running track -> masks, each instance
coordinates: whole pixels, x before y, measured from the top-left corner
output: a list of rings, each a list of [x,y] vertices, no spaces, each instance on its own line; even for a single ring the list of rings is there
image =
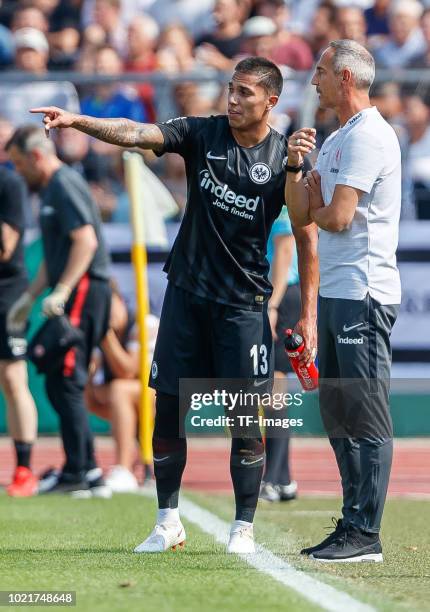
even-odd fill
[[[300,495],[340,495],[340,489],[337,469],[331,448],[325,439],[293,439],[292,444],[291,462],[293,478],[299,482]],[[227,492],[232,491],[229,476],[229,441],[224,439],[189,440],[188,464],[184,476],[184,486],[189,489],[212,492]],[[391,496],[426,498],[430,500],[430,439],[400,439],[395,442],[394,460],[389,492]],[[37,474],[50,466],[60,467],[63,457],[59,438],[41,438],[35,447],[33,457],[33,468]],[[14,465],[14,459],[10,439],[0,437],[0,485],[8,484]],[[112,442],[110,438],[98,438],[96,442],[98,461],[105,470],[114,462]]]

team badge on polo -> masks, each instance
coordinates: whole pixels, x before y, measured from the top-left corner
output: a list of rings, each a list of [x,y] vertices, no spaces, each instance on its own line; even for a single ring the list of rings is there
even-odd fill
[[[252,165],[249,171],[249,175],[251,179],[254,183],[260,184],[264,184],[268,182],[271,178],[272,172],[270,168],[267,164],[259,162]]]

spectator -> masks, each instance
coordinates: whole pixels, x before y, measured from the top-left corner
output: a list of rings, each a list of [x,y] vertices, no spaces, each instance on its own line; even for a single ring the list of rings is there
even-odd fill
[[[35,6],[29,5],[30,6],[23,5],[17,7],[12,16],[10,27],[11,31],[14,32],[23,28],[33,28],[42,32],[46,35],[48,31],[49,25],[48,21],[44,13],[40,9]]]
[[[353,40],[364,46],[366,45],[366,23],[363,10],[355,6],[350,6],[348,7],[342,7],[338,8],[336,16],[336,25],[340,38]]]
[[[272,60],[279,65],[287,66],[295,70],[307,70],[311,68],[313,63],[312,54],[309,45],[305,42],[303,38],[292,33],[288,29],[288,24],[290,15],[288,8],[283,0],[262,0],[257,6],[257,11],[258,15],[272,19],[277,26],[276,41],[272,53]]]
[[[402,152],[407,151],[408,139],[408,135],[405,124],[405,119],[403,113],[403,107],[399,84],[392,82],[385,82],[372,86],[371,95],[371,103],[376,106],[383,117],[394,129],[399,140]],[[402,155],[402,200],[401,219],[416,219],[415,206],[413,199],[413,194],[412,183],[408,166],[405,155]]]
[[[60,0],[60,1],[49,17],[50,30],[56,32],[60,31],[66,28],[72,28],[80,32],[81,28],[80,24],[81,22],[81,9],[82,0]]]
[[[158,41],[159,31],[158,25],[152,18],[147,15],[140,15],[133,19],[128,28],[128,47],[125,68],[126,72],[151,72],[157,69],[157,58],[155,50]],[[136,85],[136,89],[143,104],[149,121],[155,121],[154,91],[153,87],[148,83],[140,83]]]
[[[336,8],[329,2],[322,2],[313,14],[310,25],[310,28],[306,38],[311,48],[314,58],[317,59],[321,53],[323,49],[327,47],[330,41],[339,38],[336,26]]]
[[[138,483],[132,469],[136,459],[139,413],[139,403],[141,392],[141,385],[138,377],[139,369],[139,349],[136,325],[133,317],[115,285],[113,289],[109,330],[101,343],[101,353],[95,356],[90,371],[90,378],[85,390],[86,403],[89,410],[112,423],[112,433],[115,443],[115,464],[106,476],[106,483],[115,492],[123,493],[137,491]],[[150,351],[152,355],[158,323],[157,317],[150,315],[147,319],[150,337]]]
[[[278,45],[277,25],[271,18],[263,16],[257,16],[249,19],[245,23],[243,29],[244,40],[242,49],[245,55],[266,57],[282,65],[280,61],[290,61],[294,56],[296,62],[299,57],[306,62],[312,62],[312,56],[306,43],[296,45],[291,41],[296,50],[291,54],[292,47],[289,43]],[[291,120],[289,114],[297,109],[302,90],[301,85],[289,82],[288,91],[285,87],[278,104],[271,113],[269,124],[280,132],[285,133]],[[289,67],[285,67],[283,71],[284,76],[288,73]],[[293,38],[301,42],[297,36]],[[306,48],[305,55],[301,52]],[[297,62],[296,67],[301,65]]]
[[[124,58],[127,46],[127,31],[126,26],[121,17],[121,0],[95,0],[92,23],[84,29],[84,37],[89,37],[92,41],[97,32],[98,43],[111,46]]]
[[[405,118],[409,139],[409,144],[406,156],[406,164],[412,183],[413,194],[415,202],[417,217],[420,219],[430,219],[430,127],[429,123],[430,119],[430,108],[418,95],[405,97],[404,104],[404,110]]]
[[[72,70],[75,63],[79,55],[80,35],[79,31],[72,27],[66,27],[57,31],[53,31],[49,33],[50,50],[50,55],[49,68],[52,70]]]
[[[97,50],[94,59],[94,69],[97,74],[103,74],[113,76],[112,83],[101,84],[94,87],[94,93],[83,98],[81,105],[84,114],[100,117],[120,117],[129,119],[139,122],[145,122],[147,118],[145,110],[133,87],[118,87],[118,77],[123,73],[123,65],[120,57],[113,47],[103,46]],[[85,172],[90,185],[92,195],[97,205],[103,221],[109,222],[117,205],[117,198],[122,189],[115,177],[115,168],[119,154],[119,150],[111,145],[98,141],[92,141],[89,153],[85,161]]]
[[[12,135],[14,129],[12,124],[7,119],[0,115],[0,167],[13,167],[6,152],[4,147]]]
[[[4,25],[0,24],[0,68],[10,65],[13,61],[14,51],[13,38],[9,30]]]
[[[112,83],[96,85],[94,94],[83,99],[81,104],[82,108],[82,113],[98,117],[121,117],[130,119],[139,122],[145,122],[146,116],[144,109],[133,88],[119,88],[118,83],[118,79],[123,71],[123,65],[121,59],[116,51],[113,47],[105,46],[98,49],[95,58],[95,72],[100,75],[107,75],[112,76]]]
[[[135,18],[146,12],[153,2],[158,0],[120,0],[120,18],[122,27],[126,28],[133,22]],[[86,29],[90,25],[94,23],[95,4],[96,0],[73,0],[82,5],[80,12],[80,20],[82,25],[82,29]],[[67,4],[71,0],[62,0]]]
[[[309,32],[314,14],[321,0],[307,0],[306,2],[294,0],[290,4],[291,16],[290,24],[291,30],[301,35],[305,35]]]
[[[390,9],[389,20],[390,39],[378,47],[374,48],[373,55],[378,66],[392,68],[403,67],[420,55],[425,52],[425,42],[423,34],[419,26],[419,20],[422,13],[422,5],[416,0],[401,0]]]
[[[367,28],[367,37],[387,37],[389,34],[389,14],[388,16],[391,0],[375,0],[374,5],[366,9],[364,12]]]
[[[62,0],[51,14],[49,19],[50,29],[48,36],[51,50],[50,57],[50,69],[72,70],[79,54],[81,41],[80,24],[80,8],[81,0]]]
[[[230,69],[231,65],[231,59],[238,55],[241,46],[242,38],[241,7],[241,0],[216,0],[213,11],[213,17],[216,25],[214,30],[206,33],[196,41],[197,51],[199,59],[208,65],[216,69],[226,71]]]
[[[43,81],[17,84],[7,83],[7,77],[3,76],[3,82],[0,86],[1,108],[1,114],[15,126],[29,121],[28,109],[30,100],[33,105],[65,105],[72,112],[77,112],[79,108],[79,102],[76,90],[70,82],[59,82]],[[33,28],[24,28],[14,32],[14,39],[16,48],[15,69],[39,76],[46,74],[49,50],[48,41],[42,32]]]
[[[213,113],[213,100],[211,97],[204,95],[204,89],[196,82],[185,81],[175,85],[174,90],[174,99],[176,103],[179,115],[184,116],[208,116]]]
[[[157,60],[155,51],[160,31],[158,26],[154,19],[146,15],[140,15],[134,19],[128,28],[128,34],[127,39],[128,43],[125,67],[127,71],[146,72],[155,70],[157,66]]]
[[[47,18],[49,19],[51,15],[58,5],[60,0],[30,0],[32,5],[34,6],[44,13]]]
[[[387,82],[377,84],[372,87],[371,96],[371,103],[376,106],[383,117],[395,130],[401,144],[405,144],[405,130],[401,95],[399,85],[394,82]]]
[[[154,0],[146,10],[157,22],[161,29],[165,29],[174,24],[179,24],[189,32],[191,37],[196,39],[205,32],[207,32],[213,25],[211,14],[214,0]]]
[[[274,21],[268,17],[261,16],[252,17],[246,21],[243,27],[243,38],[242,51],[245,55],[252,56],[260,56],[272,59],[273,52],[275,48],[277,27]]]
[[[430,68],[430,7],[424,11],[421,20],[421,27],[427,48],[423,53],[415,58],[409,63],[409,67],[414,68]]]
[[[160,69],[168,73],[185,72],[191,71],[194,68],[195,62],[193,47],[193,40],[185,27],[178,25],[171,25],[162,31],[160,36],[157,54],[157,58]]]

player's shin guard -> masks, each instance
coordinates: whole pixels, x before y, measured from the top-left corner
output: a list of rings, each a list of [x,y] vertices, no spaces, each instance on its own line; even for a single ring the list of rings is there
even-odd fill
[[[160,509],[178,507],[178,499],[182,476],[186,463],[186,439],[180,439],[176,440],[153,438],[153,445],[154,474],[156,479],[156,483],[158,500],[158,505]]]
[[[236,507],[236,512],[235,519],[252,523],[257,505],[264,464],[264,446],[261,438],[233,438],[232,443],[230,466],[230,471],[235,495]]]
[[[156,403],[156,412],[153,445],[154,475],[155,473],[159,509],[178,508],[178,498],[182,476],[186,463],[186,456],[187,450],[186,439],[180,437],[181,426],[184,415],[180,416],[179,397],[157,392]]]

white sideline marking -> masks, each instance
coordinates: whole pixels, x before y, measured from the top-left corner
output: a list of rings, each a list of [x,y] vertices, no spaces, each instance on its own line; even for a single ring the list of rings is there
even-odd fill
[[[374,608],[355,599],[349,595],[296,569],[283,559],[277,556],[261,545],[256,544],[256,554],[238,555],[245,561],[257,570],[270,576],[284,585],[296,591],[299,595],[326,610],[330,612],[375,612]],[[180,507],[180,512],[183,517],[203,531],[213,536],[216,541],[227,546],[229,535],[230,525],[215,515],[181,496]]]
[[[263,546],[256,543],[256,553],[237,555],[257,570],[268,575],[285,586],[295,591],[301,596],[329,612],[376,612],[376,609],[355,599],[351,596],[296,569],[283,559],[277,556]],[[197,526],[200,530],[214,537],[217,542],[226,546],[229,538],[230,524],[181,495],[179,507],[181,516]],[[155,497],[155,487],[140,487],[139,494],[148,497]]]

